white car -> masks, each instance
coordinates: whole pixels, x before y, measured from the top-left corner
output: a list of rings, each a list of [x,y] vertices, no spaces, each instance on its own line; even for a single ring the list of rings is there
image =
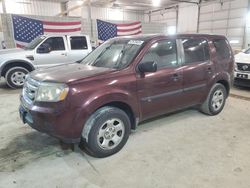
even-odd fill
[[[235,70],[234,75],[235,79],[234,80],[234,84],[239,86],[250,87],[250,48],[246,50],[244,50],[236,55],[235,56]]]
[[[23,49],[18,48],[10,49],[0,50],[0,76],[5,77],[8,86],[12,88],[19,88],[23,86],[26,74],[38,68],[42,68],[64,64],[71,63],[78,61],[82,59],[88,54],[92,51],[92,49],[90,41],[89,36],[85,35],[43,35],[36,38]]]

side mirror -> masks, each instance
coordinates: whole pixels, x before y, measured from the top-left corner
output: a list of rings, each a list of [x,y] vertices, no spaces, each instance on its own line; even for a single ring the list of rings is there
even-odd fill
[[[50,46],[46,44],[44,44],[40,45],[37,49],[37,53],[49,53],[51,51],[51,47]]]
[[[157,63],[154,61],[150,61],[146,62],[141,62],[138,66],[139,71],[143,73],[148,72],[156,72],[157,70]]]

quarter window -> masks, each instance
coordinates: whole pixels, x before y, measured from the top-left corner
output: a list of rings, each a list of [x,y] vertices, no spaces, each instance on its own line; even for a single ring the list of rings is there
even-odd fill
[[[42,45],[43,46],[49,46],[50,49],[51,47],[51,51],[60,51],[65,50],[65,48],[64,41],[62,37],[51,37],[44,41]]]
[[[146,62],[153,61],[157,63],[158,70],[159,69],[166,67],[173,67],[177,66],[177,55],[176,44],[175,40],[165,40],[153,44],[148,51],[144,56],[142,60],[142,62]]]
[[[214,45],[216,49],[216,53],[218,60],[230,59],[230,51],[228,47],[228,45],[226,41],[227,40],[221,39],[217,39],[213,41]]]
[[[78,37],[70,37],[70,39],[71,49],[74,50],[88,49],[88,47],[87,42],[85,37],[81,36],[76,36]]]
[[[187,64],[203,62],[209,60],[209,50],[207,41],[203,39],[182,39],[182,42],[184,50],[184,63]]]

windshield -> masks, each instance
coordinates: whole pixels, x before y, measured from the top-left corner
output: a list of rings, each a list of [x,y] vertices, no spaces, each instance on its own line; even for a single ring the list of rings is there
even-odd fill
[[[30,43],[26,45],[25,49],[28,50],[32,50],[46,38],[45,36],[40,36],[36,38],[30,42]]]
[[[88,65],[99,67],[111,68],[116,69],[121,69],[127,67],[131,62],[135,56],[137,54],[143,43],[143,41],[141,41],[124,39],[122,40],[117,40],[119,41],[111,40],[106,42],[97,48],[85,58],[83,60],[81,63]]]

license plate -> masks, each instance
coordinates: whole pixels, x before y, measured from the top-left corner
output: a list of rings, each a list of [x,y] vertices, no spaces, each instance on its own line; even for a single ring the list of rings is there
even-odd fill
[[[248,79],[248,74],[237,74],[238,79],[239,78]]]

